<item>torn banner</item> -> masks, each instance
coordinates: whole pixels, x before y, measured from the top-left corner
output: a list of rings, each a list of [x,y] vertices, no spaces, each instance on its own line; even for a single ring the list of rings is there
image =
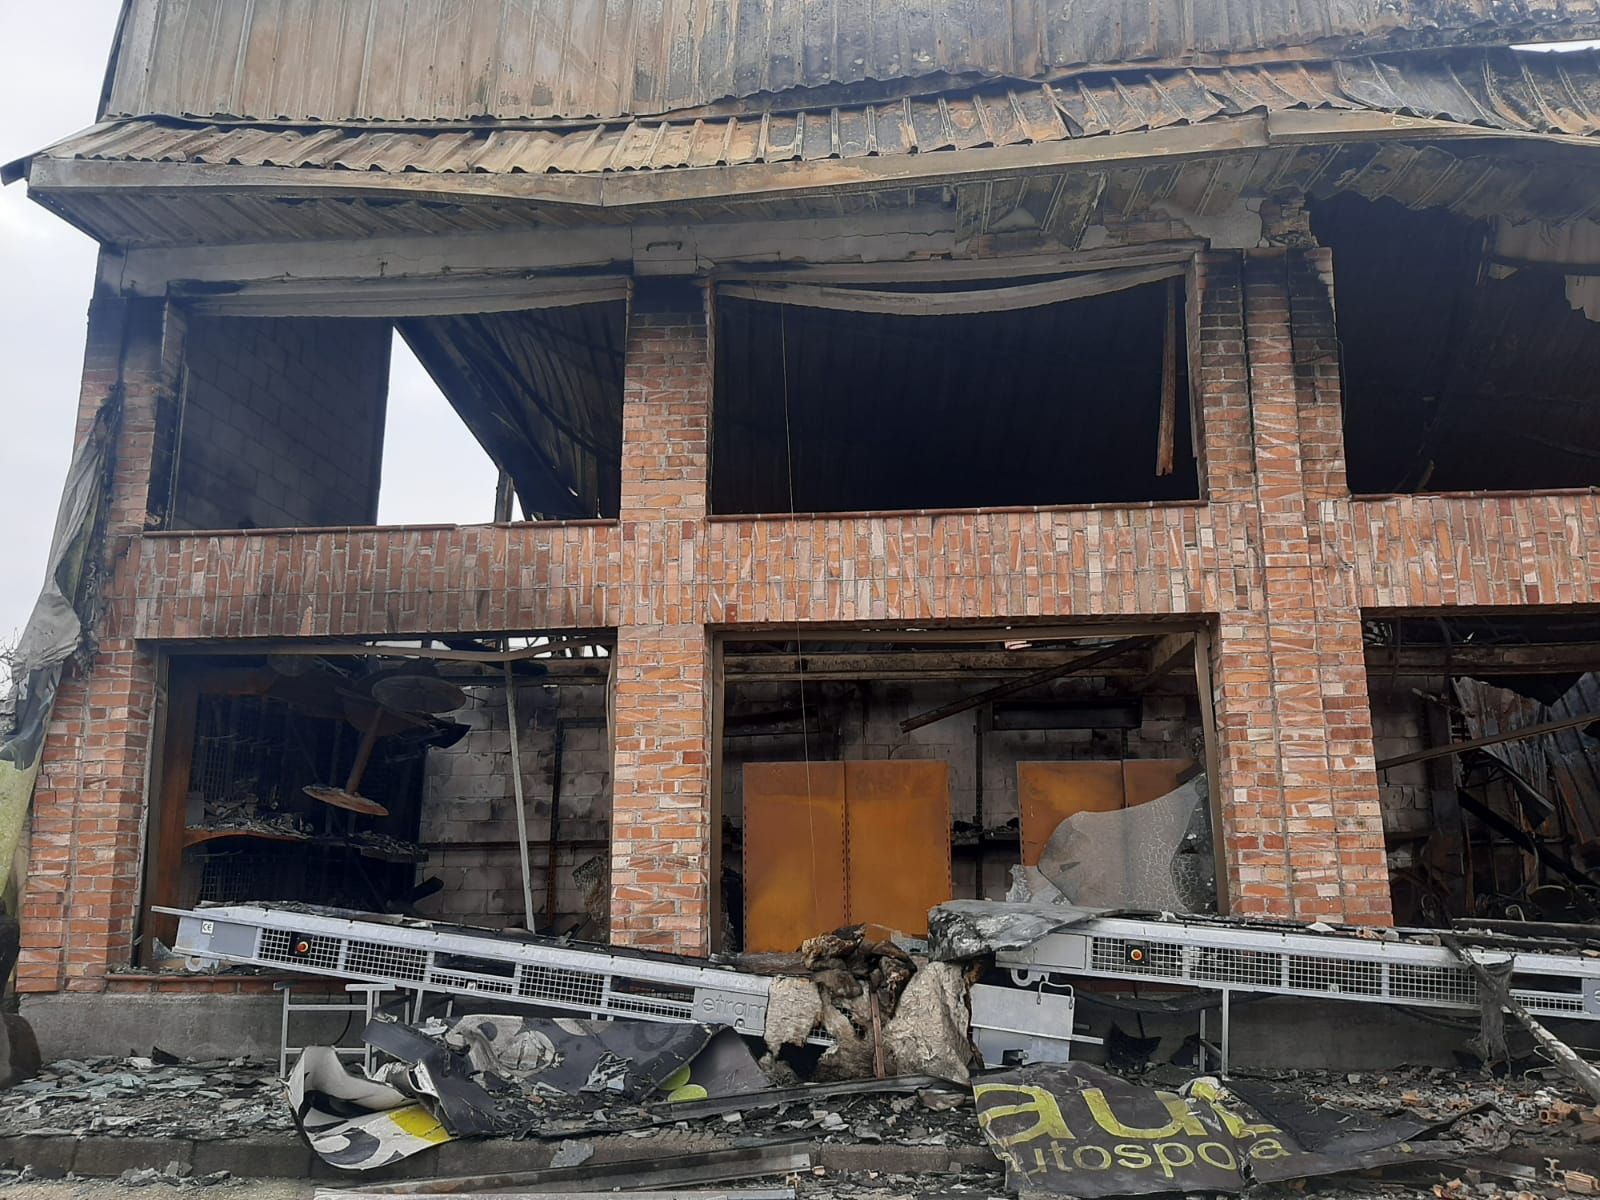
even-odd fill
[[[379,1019],[363,1032],[363,1041],[394,1060],[375,1070],[373,1079],[349,1073],[330,1048],[313,1048],[303,1053],[288,1081],[289,1101],[303,1136],[324,1161],[346,1170],[366,1170],[392,1163],[440,1143],[468,1137],[565,1135],[604,1117],[595,1110],[626,1104],[636,1108],[657,1101],[695,1100],[761,1090],[769,1085],[740,1036],[731,1027],[637,1021],[602,1021],[477,1014],[415,1027]]]
[[[1404,1118],[1382,1118],[1313,1105],[1271,1085],[1196,1078],[1177,1092],[1136,1085],[1087,1064],[1034,1065],[983,1077],[974,1087],[979,1126],[1007,1169],[1008,1187],[1025,1195],[1069,1195],[1086,1199],[1170,1192],[1241,1192],[1247,1184],[1279,1182],[1397,1163],[1431,1161],[1462,1152],[1459,1142],[1413,1140],[1439,1127]]]

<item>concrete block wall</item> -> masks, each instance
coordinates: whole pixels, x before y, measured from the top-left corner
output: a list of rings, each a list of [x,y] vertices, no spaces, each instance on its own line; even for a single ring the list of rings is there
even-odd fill
[[[370,524],[376,517],[391,330],[387,322],[362,319],[195,317],[188,320],[172,526],[191,530]]]
[[[494,926],[525,924],[507,711],[504,686],[471,687],[467,705],[449,717],[471,729],[456,745],[429,750],[424,770],[420,841],[431,853],[423,874],[440,877],[445,888],[419,905],[424,914],[444,920]],[[539,931],[568,929],[584,916],[583,888],[571,878],[573,869],[594,856],[609,854],[612,754],[605,727],[605,687],[528,683],[518,686],[517,709],[533,895]],[[555,779],[558,722],[580,721],[600,724],[561,727],[560,819],[555,863],[556,901],[554,914],[544,912],[549,865],[546,861]]]
[[[1413,689],[1427,689],[1436,694],[1441,681],[1412,677],[1381,676],[1371,680],[1369,688],[1375,752],[1380,759],[1413,751],[1426,745],[1428,722],[1426,703]],[[1433,822],[1427,763],[1415,763],[1383,771],[1380,793],[1384,826],[1387,832],[1401,835],[1427,832]]]

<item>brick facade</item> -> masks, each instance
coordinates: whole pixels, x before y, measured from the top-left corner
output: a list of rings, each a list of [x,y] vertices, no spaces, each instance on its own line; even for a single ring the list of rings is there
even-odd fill
[[[623,419],[624,437],[620,515],[627,595],[621,608],[615,667],[611,935],[614,942],[703,954],[710,950],[713,871],[715,856],[711,778],[711,646],[695,582],[697,551],[708,508],[713,360],[705,307],[698,289],[673,282],[639,289],[627,337]]]
[[[1320,249],[1204,255],[1191,296],[1192,366],[1206,500],[1194,503],[786,518],[707,517],[712,354],[701,293],[682,284],[640,286],[628,329],[621,520],[448,529],[362,529],[139,536],[156,401],[170,381],[156,317],[144,312],[126,362],[127,401],[110,552],[117,573],[94,672],[63,687],[36,804],[21,983],[26,990],[99,989],[108,967],[129,961],[137,900],[137,841],[157,666],[139,639],[312,637],[616,628],[612,930],[619,941],[703,953],[710,945],[714,862],[710,630],[871,621],[888,624],[1190,616],[1212,624],[1214,702],[1222,731],[1218,783],[1233,908],[1242,914],[1383,923],[1390,913],[1361,633],[1363,610],[1600,603],[1600,497],[1592,493],[1351,499],[1345,482],[1329,256]],[[93,317],[83,405],[90,412],[114,378],[120,305],[102,301]]]
[[[33,802],[29,865],[22,896],[22,948],[16,972],[19,991],[100,991],[109,969],[130,963],[137,927],[145,788],[156,717],[158,657],[131,639],[101,632],[88,672],[64,675],[47,731]],[[107,513],[104,569],[119,588],[145,524],[149,478],[159,436],[157,413],[170,406],[183,322],[156,301],[130,301],[98,294],[91,305],[77,428],[82,437],[106,402],[121,403]]]

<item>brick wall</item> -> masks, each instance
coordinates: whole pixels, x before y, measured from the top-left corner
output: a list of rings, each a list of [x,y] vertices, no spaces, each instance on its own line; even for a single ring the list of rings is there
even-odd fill
[[[22,947],[17,969],[17,988],[22,992],[99,991],[109,970],[130,963],[136,930],[145,788],[154,726],[158,663],[154,655],[128,638],[102,635],[86,671],[66,671],[47,731],[33,802],[28,872],[22,896]],[[132,542],[144,528],[158,411],[170,407],[182,337],[181,320],[170,322],[159,301],[129,301],[97,294],[91,306],[77,429],[82,438],[102,405],[121,393],[121,420],[115,447],[102,566],[113,592],[123,585]]]
[[[702,954],[710,949],[713,890],[720,844],[712,829],[710,707],[712,694],[709,636],[695,598],[696,532],[707,511],[712,360],[705,311],[697,289],[675,282],[640,288],[628,328],[624,391],[621,517],[626,576],[633,588],[633,602],[622,607],[616,654],[611,936],[615,942]]]
[[[156,665],[135,640],[618,628],[612,867],[618,940],[700,951],[707,945],[715,855],[710,782],[709,627],[784,631],[796,624],[1072,621],[1187,613],[1211,622],[1216,709],[1225,735],[1217,788],[1230,849],[1230,891],[1243,913],[1381,921],[1387,915],[1379,794],[1359,623],[1363,610],[1600,605],[1600,497],[1594,493],[1349,499],[1344,490],[1326,254],[1289,252],[1206,256],[1191,290],[1194,387],[1208,500],[1200,503],[783,519],[705,517],[710,348],[699,294],[641,286],[629,324],[622,520],[477,528],[136,537],[148,507],[145,483],[160,403],[170,404],[177,324],[145,311],[126,360],[129,406],[113,503],[115,588],[92,674],[66,681],[41,780],[28,887],[23,986],[90,988],[131,950],[139,826]],[[83,399],[85,421],[114,378],[123,306],[101,301],[93,314]]]
[[[1343,488],[1344,471],[1326,251],[1213,256],[1205,262],[1201,322],[1201,397],[1211,499],[1237,503],[1241,523],[1260,548],[1260,589],[1242,611],[1220,614],[1212,664],[1221,739],[1218,788],[1228,853],[1229,895],[1234,913],[1382,923],[1390,918],[1387,869],[1367,702],[1360,614],[1328,580],[1340,569],[1309,500]]]
[[[419,841],[431,852],[424,874],[439,876],[445,888],[419,905],[424,914],[451,921],[494,926],[525,923],[505,689],[489,686],[470,688],[469,704],[449,717],[471,729],[455,746],[429,750],[425,768]],[[554,927],[564,932],[583,918],[583,888],[572,879],[572,870],[589,858],[607,853],[610,824],[611,748],[605,731],[605,686],[556,686],[533,682],[518,686],[517,704],[533,895],[540,933],[550,930],[552,919],[545,911],[548,865],[543,844],[549,837],[560,723],[560,816]]]
[[[223,529],[370,524],[375,518],[391,332],[386,321],[324,318],[195,317],[189,321],[171,526],[183,529]]]

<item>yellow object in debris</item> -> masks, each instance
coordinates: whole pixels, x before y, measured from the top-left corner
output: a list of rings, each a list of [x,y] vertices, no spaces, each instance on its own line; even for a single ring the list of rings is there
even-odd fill
[[[414,1138],[430,1143],[450,1142],[451,1136],[434,1116],[419,1104],[402,1108],[389,1111],[386,1116],[400,1131]]]
[[[707,1089],[702,1085],[690,1082],[691,1066],[686,1064],[668,1076],[659,1086],[661,1091],[665,1092],[669,1103],[678,1103],[708,1099]]]

